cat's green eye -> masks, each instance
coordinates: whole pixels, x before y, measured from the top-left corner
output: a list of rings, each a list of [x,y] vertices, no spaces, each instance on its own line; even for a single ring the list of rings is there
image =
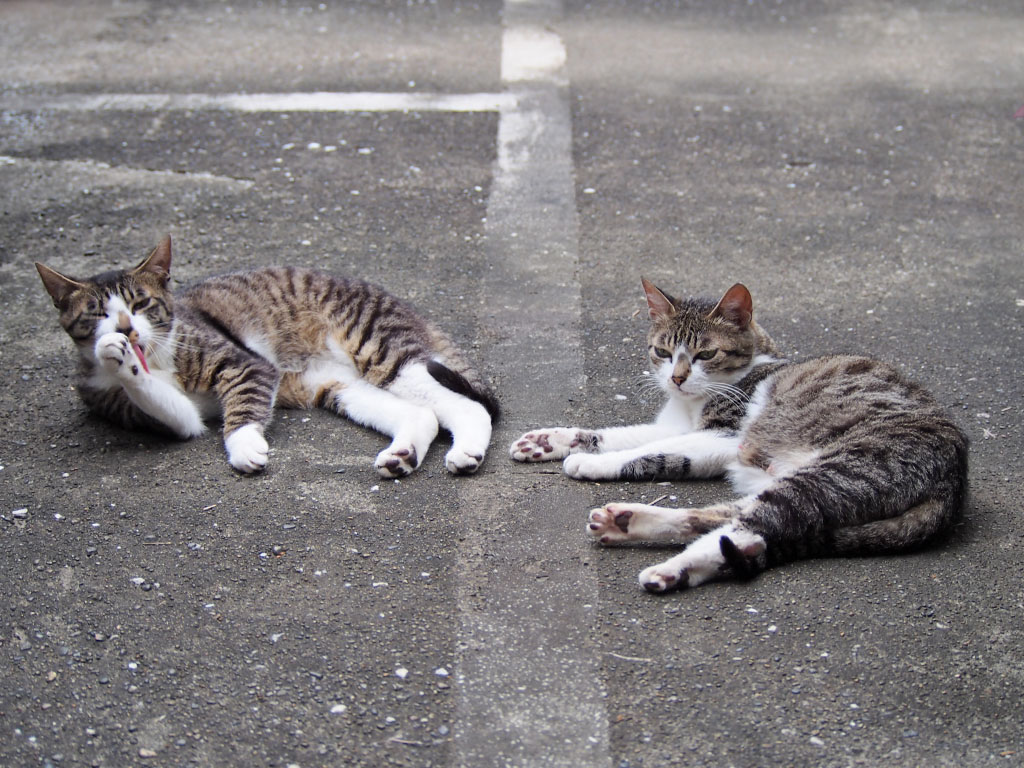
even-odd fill
[[[672,356],[672,352],[666,348],[660,347],[654,347],[653,350],[654,355],[662,359],[670,359]]]
[[[694,359],[704,361],[710,360],[716,356],[719,350],[716,349],[706,349],[702,350],[694,355]]]

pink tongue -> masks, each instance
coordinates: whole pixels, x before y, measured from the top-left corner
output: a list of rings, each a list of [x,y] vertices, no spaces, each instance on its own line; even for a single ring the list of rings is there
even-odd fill
[[[142,366],[146,373],[150,372],[142,349],[137,343],[133,343],[132,346],[142,365]]]

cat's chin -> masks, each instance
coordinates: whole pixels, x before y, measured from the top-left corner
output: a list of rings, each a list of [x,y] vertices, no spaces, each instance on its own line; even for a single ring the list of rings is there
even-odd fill
[[[706,400],[708,396],[707,393],[702,391],[694,393],[681,390],[675,387],[670,387],[667,391],[668,396],[687,403],[691,403]]]

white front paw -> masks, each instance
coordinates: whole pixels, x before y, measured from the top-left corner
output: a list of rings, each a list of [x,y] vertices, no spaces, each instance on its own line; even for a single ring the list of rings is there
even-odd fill
[[[571,449],[578,444],[579,430],[570,428],[556,427],[536,430],[525,434],[512,444],[510,448],[510,455],[515,461],[532,462],[559,460],[569,455]]]
[[[618,479],[621,472],[621,461],[607,455],[578,453],[567,456],[563,462],[563,471],[570,477],[580,480],[601,480]]]
[[[124,379],[131,380],[143,374],[143,368],[126,335],[118,332],[113,332],[102,335],[97,341],[95,348],[95,354],[102,367],[110,373]]]
[[[225,437],[225,446],[230,464],[236,469],[242,472],[251,473],[264,469],[268,459],[269,446],[262,433],[262,427],[257,424],[248,424],[234,431]]]

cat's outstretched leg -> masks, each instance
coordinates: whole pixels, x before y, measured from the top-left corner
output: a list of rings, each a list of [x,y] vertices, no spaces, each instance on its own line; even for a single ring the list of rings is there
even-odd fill
[[[717,477],[722,475],[737,455],[739,440],[734,434],[713,430],[703,430],[664,438],[630,449],[597,454],[576,453],[564,458],[563,469],[568,476],[581,480],[680,480]]]
[[[437,418],[430,409],[403,399],[390,392],[380,389],[362,381],[355,381],[340,390],[336,398],[336,409],[355,422],[392,436],[392,442],[388,448],[378,454],[374,465],[381,476],[390,478],[401,477],[409,474],[420,466],[439,429]]]
[[[524,462],[535,462],[561,460],[574,451],[598,451],[601,439],[596,431],[565,427],[553,427],[540,429],[524,434],[510,446],[510,455],[514,460]]]
[[[749,576],[764,568],[766,543],[763,537],[746,529],[737,522],[730,522],[698,538],[681,553],[659,564],[644,569],[639,575],[639,583],[649,592],[663,592],[679,588],[690,588],[727,575]]]
[[[277,368],[267,360],[256,355],[245,358],[231,357],[223,362],[214,383],[214,389],[223,408],[223,425],[224,443],[230,464],[240,472],[250,473],[262,470],[268,461],[269,446],[264,436],[264,428],[271,421],[273,408],[281,376]]]
[[[451,433],[453,439],[452,446],[445,457],[446,468],[454,474],[470,474],[476,472],[482,464],[489,446],[492,430],[491,416],[482,404],[448,388],[435,379],[422,363],[412,363],[404,367],[399,375],[390,387],[390,391],[404,399],[426,406],[432,411],[440,425]]]
[[[392,437],[390,446],[379,453],[375,461],[375,467],[381,476],[389,478],[401,477],[409,474],[419,467],[438,431],[438,421],[429,409],[407,401],[393,393],[374,386],[359,378],[350,363],[327,360],[318,365],[311,365],[298,377],[286,374],[282,382],[281,393],[282,402],[302,407],[315,404],[327,408],[360,424]]]
[[[602,544],[612,544],[630,542],[688,542],[732,519],[740,508],[735,504],[722,504],[699,509],[691,508],[676,509],[635,503],[610,503],[589,513],[587,532]]]
[[[513,460],[524,462],[533,462],[561,460],[572,454],[595,454],[632,448],[677,434],[679,430],[673,425],[655,423],[593,430],[571,427],[553,427],[537,429],[526,433],[511,444],[510,455]]]

